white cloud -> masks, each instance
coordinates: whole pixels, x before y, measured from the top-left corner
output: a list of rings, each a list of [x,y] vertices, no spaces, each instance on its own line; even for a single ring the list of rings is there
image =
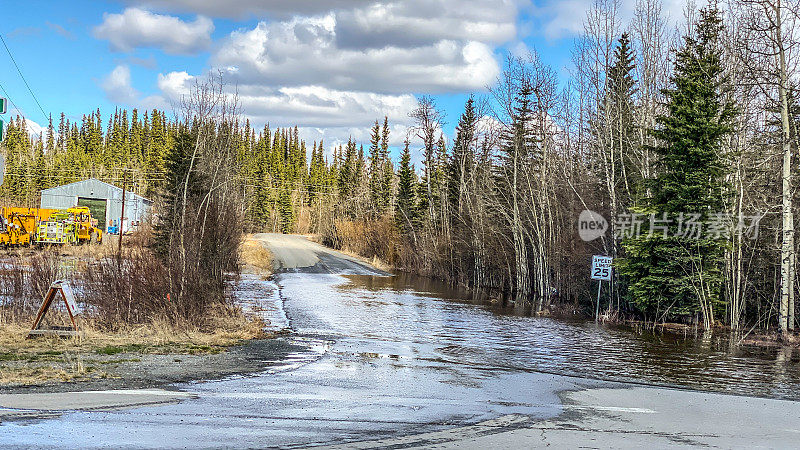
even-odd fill
[[[308,86],[293,88],[281,88],[275,93],[253,94],[240,94],[239,99],[244,112],[250,117],[259,118],[266,122],[276,118],[285,124],[294,124],[305,127],[345,127],[356,124],[362,127],[367,126],[377,119],[387,116],[394,123],[408,123],[408,114],[416,105],[416,99],[411,95],[386,95],[358,92],[338,91],[316,86]]]
[[[331,89],[368,91],[384,93],[423,92],[459,92],[467,90],[480,90],[493,81],[500,71],[491,47],[481,42],[471,41],[444,40],[418,47],[390,47],[358,50],[338,48],[336,40],[336,17],[330,14],[325,16],[310,18],[297,18],[282,22],[261,22],[252,30],[234,32],[214,56],[212,60],[215,66],[225,68],[231,81],[241,84],[254,84],[272,86],[299,86],[323,84]]]
[[[583,33],[583,24],[586,19],[587,13],[593,4],[593,0],[557,0],[549,3],[541,8],[540,13],[543,16],[548,17],[543,28],[543,34],[550,39],[555,39],[570,36],[575,36]]]
[[[108,99],[114,103],[119,104],[131,104],[135,102],[140,95],[132,86],[131,81],[130,68],[126,65],[117,65],[109,75],[102,81],[101,86]]]
[[[335,9],[351,8],[365,5],[365,0],[228,0],[125,0],[128,4],[141,5],[177,12],[190,12],[217,17],[240,18],[249,16],[286,18],[297,15],[313,15],[328,12]]]
[[[244,113],[255,127],[269,122],[273,127],[298,125],[302,136],[309,141],[325,139],[327,149],[352,137],[366,142],[371,122],[389,115],[392,145],[401,146],[411,124],[408,115],[416,106],[415,94],[481,91],[495,80],[500,70],[495,47],[510,42],[519,42],[517,20],[519,5],[529,0],[384,0],[379,2],[360,0],[296,0],[292,2],[274,0],[231,0],[224,2],[200,0],[127,0],[131,5],[175,12],[200,14],[212,17],[259,17],[258,24],[233,32],[218,44],[207,65],[212,73],[221,72],[229,94],[236,92]],[[152,104],[173,104],[187,93],[198,74],[179,70],[158,75],[160,95],[141,100]]]
[[[581,35],[584,30],[583,25],[589,11],[598,2],[594,0],[549,0],[534,8],[534,15],[542,22],[541,33],[549,39],[556,39]],[[683,12],[687,2],[683,0],[662,0],[661,7],[663,13],[673,24],[683,20]],[[636,0],[620,0],[618,4],[617,20],[623,24],[629,23],[635,10]],[[705,4],[705,0],[697,0],[696,3],[698,8]]]
[[[195,81],[195,77],[190,75],[184,71],[179,72],[171,72],[165,75],[163,74],[159,74],[157,84],[162,93],[169,99],[175,101],[180,100],[181,97],[189,94],[192,83]]]
[[[387,46],[412,47],[428,45],[444,40],[469,40],[490,43],[501,43],[514,39],[516,35],[516,21],[517,9],[513,0],[405,0],[401,1],[374,3],[358,8],[336,12],[336,32],[337,44],[342,48],[382,48]]]
[[[146,47],[160,48],[167,53],[174,54],[193,54],[207,49],[211,43],[211,34],[214,29],[213,21],[200,15],[194,22],[185,22],[176,17],[156,14],[137,8],[129,8],[120,14],[104,14],[104,22],[93,29],[95,38],[108,40],[112,49],[116,51],[129,52],[137,48]]]
[[[244,114],[255,124],[271,123],[276,126],[289,126],[329,128],[345,128],[356,125],[360,127],[367,126],[375,120],[388,116],[391,122],[397,124],[405,124],[409,122],[408,114],[416,105],[416,99],[411,94],[397,95],[388,95],[372,93],[335,90],[320,86],[312,86],[272,88],[251,85],[236,87],[230,84],[225,87],[228,96],[238,95],[238,102]],[[167,101],[175,103],[190,92],[196,78],[185,72],[172,72],[158,75],[158,86]]]
[[[7,127],[9,122],[16,119],[18,117],[24,118],[27,129],[29,135],[37,139],[41,136],[46,138],[46,134],[47,126],[43,126],[32,120],[20,110],[12,107],[8,109],[7,113],[3,118],[3,127]]]
[[[120,105],[139,107],[147,109],[167,109],[170,105],[169,101],[162,95],[153,95],[142,98],[141,93],[132,86],[130,70],[129,65],[119,64],[101,81],[100,85],[109,100],[113,103]],[[167,81],[162,89],[171,93],[169,80]],[[159,87],[161,88],[162,82],[159,77]],[[174,80],[171,84],[175,85]]]

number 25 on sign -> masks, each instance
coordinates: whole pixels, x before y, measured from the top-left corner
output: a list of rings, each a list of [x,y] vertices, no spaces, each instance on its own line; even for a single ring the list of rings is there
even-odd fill
[[[591,278],[598,280],[598,289],[595,319],[599,318],[600,295],[601,293],[602,281],[611,281],[612,273],[612,264],[613,258],[608,256],[594,255],[592,259]]]
[[[609,281],[611,280],[612,262],[612,257],[604,256],[594,255],[592,259],[592,264],[591,279]]]

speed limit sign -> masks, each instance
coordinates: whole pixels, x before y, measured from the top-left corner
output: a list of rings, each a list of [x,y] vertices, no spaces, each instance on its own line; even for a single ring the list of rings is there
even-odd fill
[[[594,255],[592,259],[591,279],[598,280],[610,281],[612,274],[612,257],[606,256]]]

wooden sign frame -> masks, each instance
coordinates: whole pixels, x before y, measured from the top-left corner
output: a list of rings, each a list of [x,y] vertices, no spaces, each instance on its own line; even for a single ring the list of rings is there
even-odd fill
[[[67,281],[59,280],[52,283],[38,311],[37,316],[28,335],[28,338],[44,335],[75,336],[80,335],[76,318],[77,314],[77,306],[72,288]],[[52,305],[53,302],[59,294],[65,305],[73,327],[61,327],[54,329],[40,329],[42,320]]]

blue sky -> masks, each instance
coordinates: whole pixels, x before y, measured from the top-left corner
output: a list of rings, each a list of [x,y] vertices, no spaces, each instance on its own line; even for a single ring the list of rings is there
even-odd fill
[[[561,73],[569,62],[572,43],[591,0],[529,2],[525,0],[388,0],[379,3],[360,0],[295,0],[291,2],[272,0],[206,0],[42,1],[16,2],[0,31],[47,114],[52,113],[55,120],[62,111],[74,120],[99,107],[106,118],[114,108],[169,109],[195,77],[202,77],[211,69],[223,71],[226,81],[239,90],[245,115],[258,127],[268,120],[273,126],[300,125],[303,137],[337,142],[351,135],[363,140],[373,119],[389,114],[395,144],[401,140],[410,123],[407,115],[417,95],[432,94],[447,116],[446,135],[450,135],[469,93],[482,93],[498,74],[506,54],[534,48],[545,61]],[[0,84],[26,118],[44,126],[47,121],[30,95],[4,49],[0,48]],[[623,11],[634,3],[623,1]]]

